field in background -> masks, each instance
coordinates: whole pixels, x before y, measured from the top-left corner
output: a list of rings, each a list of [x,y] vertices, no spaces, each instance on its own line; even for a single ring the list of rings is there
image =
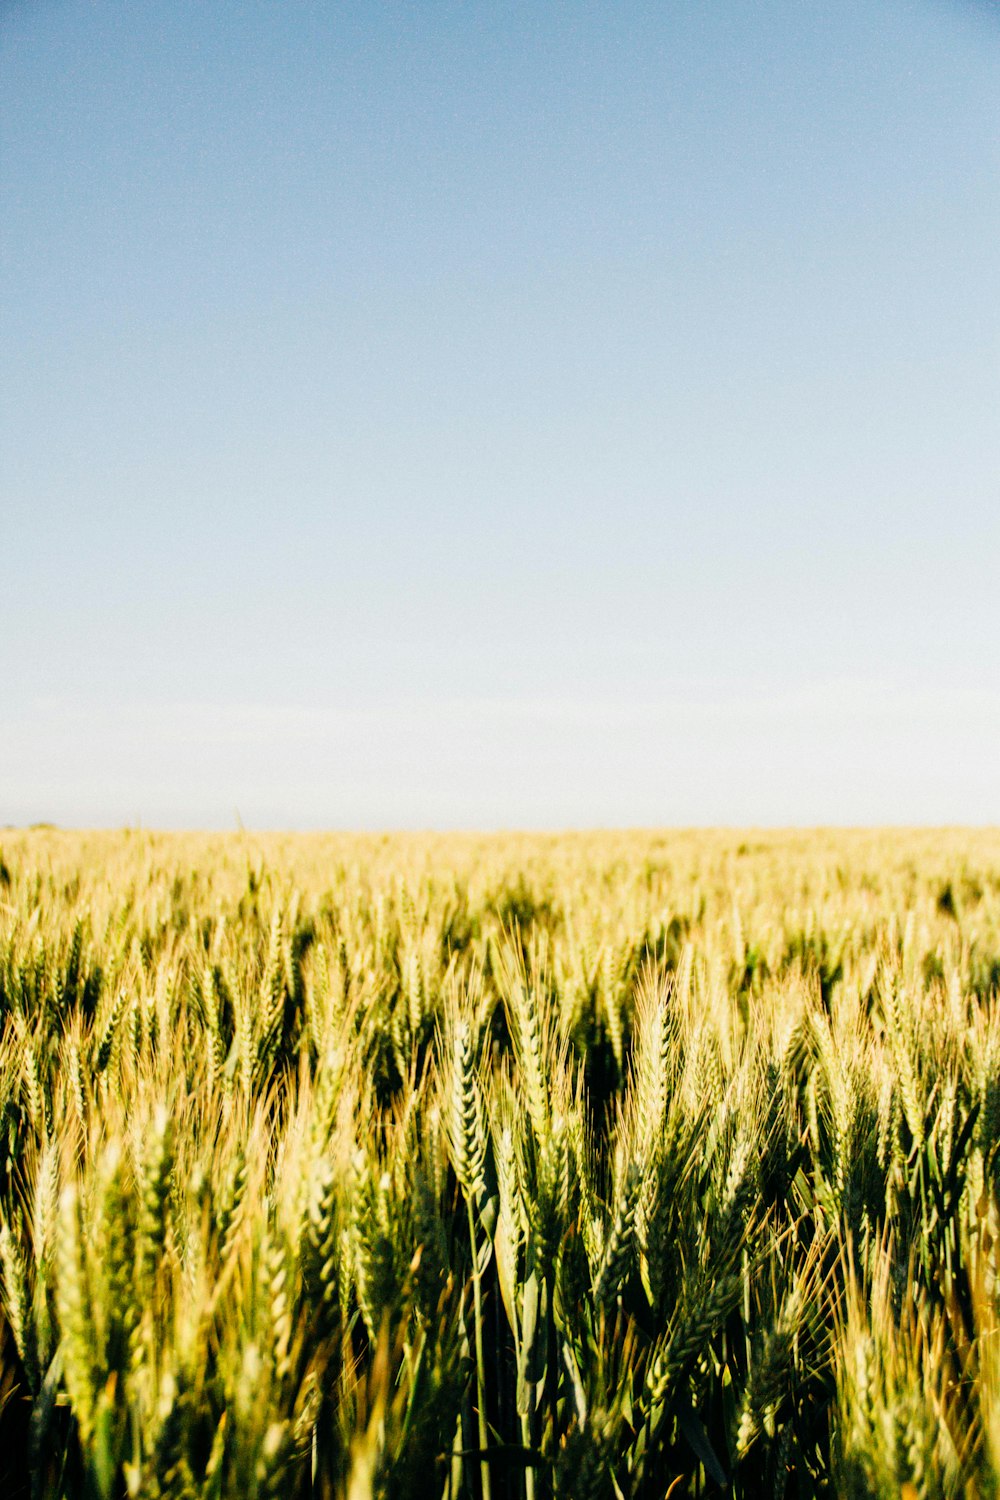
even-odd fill
[[[1000,1495],[1000,1007],[1000,833],[993,831],[387,836],[76,834],[45,831],[0,834],[0,1491],[5,1497],[230,1496],[460,1497],[903,1496]]]

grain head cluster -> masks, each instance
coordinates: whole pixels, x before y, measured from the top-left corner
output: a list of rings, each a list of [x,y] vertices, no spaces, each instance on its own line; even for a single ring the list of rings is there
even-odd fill
[[[90,834],[5,832],[0,876],[0,1496],[40,1500],[136,1497],[392,1497],[439,1500],[699,1496],[1000,1496],[1000,835],[984,832],[390,837]]]

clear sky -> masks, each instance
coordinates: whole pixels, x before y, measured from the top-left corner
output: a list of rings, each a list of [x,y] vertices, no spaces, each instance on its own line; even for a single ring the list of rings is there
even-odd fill
[[[970,0],[661,0],[657,3],[308,3],[304,0],[0,0],[0,821],[121,825],[334,827],[1000,821],[1000,7]]]

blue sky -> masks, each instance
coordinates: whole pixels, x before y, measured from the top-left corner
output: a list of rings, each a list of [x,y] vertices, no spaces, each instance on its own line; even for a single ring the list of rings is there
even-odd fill
[[[206,825],[332,827],[1000,821],[1000,11],[946,0],[464,4],[21,0],[0,11],[0,823]]]

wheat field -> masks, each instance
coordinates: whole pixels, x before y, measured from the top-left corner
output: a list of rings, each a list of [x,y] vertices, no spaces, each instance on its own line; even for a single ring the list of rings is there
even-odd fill
[[[442,1500],[697,1496],[992,1496],[1000,1494],[1000,1156],[1000,835],[996,831],[326,836],[88,834],[41,830],[0,835],[0,1495],[7,1497],[431,1497]]]

